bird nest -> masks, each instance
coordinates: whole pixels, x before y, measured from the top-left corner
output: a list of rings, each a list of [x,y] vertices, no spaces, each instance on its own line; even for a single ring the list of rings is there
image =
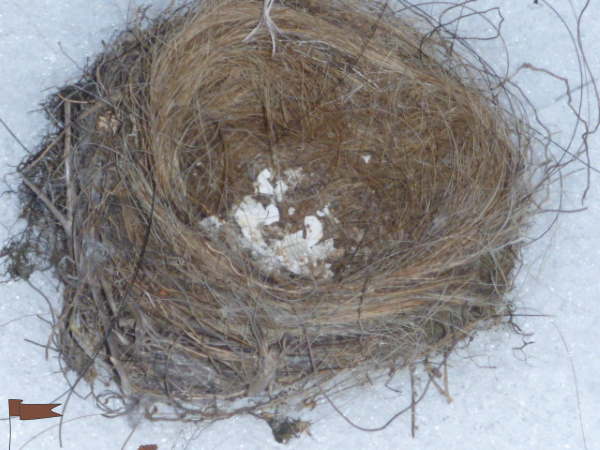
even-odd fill
[[[174,406],[178,417],[217,418],[310,399],[365,380],[365,375],[414,365],[449,351],[461,340],[511,314],[506,292],[511,288],[522,233],[532,213],[529,126],[506,106],[511,104],[498,79],[457,52],[440,31],[426,34],[411,22],[372,2],[287,0],[284,5],[242,0],[204,1],[139,26],[134,24],[105,48],[78,82],[61,88],[45,106],[57,129],[21,166],[23,213],[29,224],[20,245],[13,243],[12,275],[29,276],[35,260],[48,262],[64,284],[63,308],[54,328],[54,340],[68,366],[87,380],[116,381],[124,399],[148,398]]]

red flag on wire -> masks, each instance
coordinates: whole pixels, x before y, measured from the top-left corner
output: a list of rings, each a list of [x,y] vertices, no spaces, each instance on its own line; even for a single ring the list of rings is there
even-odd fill
[[[9,413],[9,417],[18,416],[22,420],[32,420],[55,417],[61,416],[62,415],[51,410],[55,407],[60,406],[60,404],[22,404],[22,399],[9,399],[8,401]]]

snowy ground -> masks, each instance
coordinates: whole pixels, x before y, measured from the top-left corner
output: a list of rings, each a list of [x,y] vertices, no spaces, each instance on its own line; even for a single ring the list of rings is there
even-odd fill
[[[417,436],[410,438],[410,415],[403,416],[380,433],[365,433],[350,426],[326,403],[307,414],[312,434],[290,442],[289,449],[364,449],[491,450],[600,448],[600,357],[597,344],[600,340],[600,280],[598,262],[600,255],[600,178],[593,172],[585,212],[563,215],[554,230],[527,250],[516,293],[522,312],[547,316],[522,318],[519,323],[525,331],[534,333],[524,351],[513,350],[522,342],[502,329],[479,335],[468,349],[463,350],[451,360],[450,386],[453,403],[433,392],[420,404],[417,413]],[[48,90],[76,79],[84,62],[102,48],[100,44],[126,23],[133,0],[1,0],[0,5],[0,116],[28,148],[35,146],[47,125],[37,108]],[[45,360],[43,350],[23,339],[46,343],[49,328],[36,315],[48,318],[47,302],[25,283],[0,284],[0,418],[8,417],[7,398],[22,398],[25,403],[50,403],[67,389],[56,359]],[[505,18],[503,33],[514,69],[523,61],[550,69],[578,85],[576,58],[570,37],[544,0],[480,1],[470,5],[482,9],[500,4]],[[284,448],[275,442],[267,425],[250,417],[241,417],[197,427],[174,424],[141,424],[125,448],[136,449],[142,444],[157,444],[159,449],[257,449]],[[108,419],[100,416],[91,399],[73,398],[66,413],[63,435],[63,449],[120,449],[131,430],[132,418]],[[378,427],[406,404],[406,397],[376,385],[338,399],[337,404],[350,419],[364,427]],[[573,122],[563,103],[554,99],[562,94],[560,81],[529,72],[517,78],[561,143],[569,140]],[[23,421],[12,419],[12,449],[59,449],[57,420]],[[593,33],[600,19],[600,4],[593,0],[583,19],[581,38],[595,77],[600,76],[600,45]],[[9,174],[24,155],[24,150],[0,127],[0,174]],[[19,229],[14,197],[1,196],[0,241]],[[566,179],[567,207],[578,208],[586,177],[583,171]],[[550,0],[573,29],[575,11],[581,11],[586,1]],[[503,65],[499,46],[479,41],[486,58]],[[465,21],[459,29],[464,33],[485,33],[482,22]],[[599,139],[596,135],[590,140],[592,164],[600,168]],[[8,442],[9,422],[0,420],[0,448]],[[46,291],[56,282],[41,274],[34,281]],[[407,391],[408,374],[402,373],[394,385]],[[593,105],[581,113],[596,121],[598,110]],[[534,232],[542,230],[549,216],[541,219]],[[165,1],[147,2],[158,6]]]

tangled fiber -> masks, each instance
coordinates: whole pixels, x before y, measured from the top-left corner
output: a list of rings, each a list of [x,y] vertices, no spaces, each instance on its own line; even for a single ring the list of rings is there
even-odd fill
[[[531,130],[500,95],[504,91],[498,78],[457,53],[441,32],[427,32],[378,3],[346,0],[265,2],[242,0],[207,0],[124,32],[99,56],[78,83],[63,87],[45,106],[58,128],[20,167],[28,254],[14,241],[10,274],[27,277],[35,255],[50,264],[64,284],[63,309],[54,326],[54,340],[68,366],[87,380],[116,381],[124,400],[147,398],[174,406],[177,418],[214,419],[286,404],[307,405],[318,396],[367,381],[369,374],[412,366],[447,353],[476,330],[489,327],[511,314],[510,291],[524,230],[534,209],[532,199],[537,187],[530,183]]]

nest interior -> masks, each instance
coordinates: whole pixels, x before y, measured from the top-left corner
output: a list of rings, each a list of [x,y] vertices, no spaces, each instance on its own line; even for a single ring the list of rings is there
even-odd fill
[[[531,212],[531,189],[527,183],[529,144],[523,122],[506,112],[489,92],[489,76],[453,51],[444,37],[424,34],[395,14],[380,14],[381,4],[352,1],[289,1],[274,6],[266,17],[262,1],[218,0],[205,2],[122,33],[94,62],[78,83],[63,87],[45,106],[58,128],[22,166],[24,214],[29,223],[29,250],[46,259],[64,283],[63,309],[55,326],[55,338],[65,361],[90,381],[96,377],[117,382],[125,397],[146,395],[202,418],[217,418],[298,398],[307,399],[327,389],[327,381],[345,374],[355,383],[363,372],[409,366],[436,352],[447,351],[480,326],[488,326],[511,307],[507,299],[523,229]],[[236,406],[237,399],[255,399],[242,407]]]

